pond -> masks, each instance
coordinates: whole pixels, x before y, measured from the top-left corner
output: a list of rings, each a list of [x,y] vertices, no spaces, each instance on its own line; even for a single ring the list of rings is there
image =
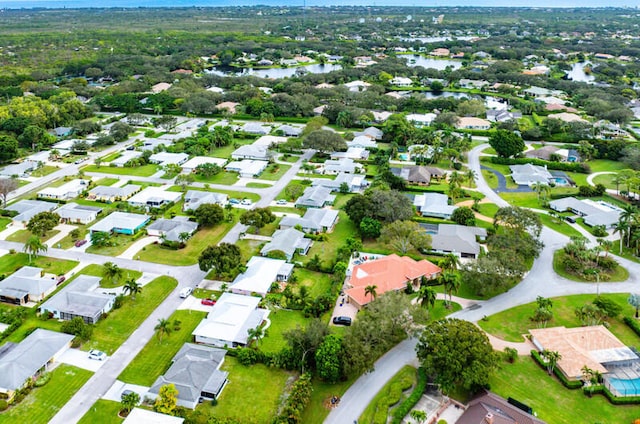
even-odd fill
[[[434,43],[454,40],[464,41],[468,41],[473,39],[477,37],[471,36],[462,36],[458,37],[444,36],[438,36],[436,37],[415,37],[401,38],[402,41],[414,42],[419,41],[423,43]]]
[[[454,92],[442,91],[440,92],[425,92],[425,97],[428,99],[435,99],[443,97],[452,97],[458,99],[466,98],[469,99],[475,97],[467,93],[459,92]]]
[[[567,75],[567,79],[574,81],[591,83],[595,81],[595,76],[585,73],[585,67],[589,66],[590,67],[593,65],[589,62],[581,62],[577,63],[574,63],[570,71],[565,71]]]
[[[421,56],[409,55],[411,56],[406,56],[407,62],[407,66],[412,67],[421,66],[425,68],[430,68],[440,70],[444,70],[447,66],[451,67],[451,69],[456,70],[462,67],[462,62],[454,60],[440,59],[429,58]]]
[[[296,76],[301,72],[318,74],[331,72],[333,71],[342,69],[341,65],[335,64],[314,64],[302,66],[285,68],[272,68],[264,69],[242,68],[223,67],[221,66],[205,70],[206,73],[222,76],[246,76],[250,75],[265,78],[277,79]]]

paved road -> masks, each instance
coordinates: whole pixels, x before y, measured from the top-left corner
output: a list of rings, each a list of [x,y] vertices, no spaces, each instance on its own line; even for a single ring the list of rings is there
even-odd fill
[[[486,170],[490,172],[496,176],[498,181],[498,187],[496,190],[497,193],[504,192],[530,192],[533,190],[528,186],[524,185],[520,185],[516,188],[507,188],[507,181],[505,175],[498,171],[492,168],[485,166],[481,165],[481,170]]]
[[[616,256],[617,261],[629,270],[630,277],[627,281],[619,283],[583,283],[571,281],[559,276],[552,270],[553,255],[554,251],[561,248],[568,242],[569,238],[544,226],[541,237],[546,245],[522,282],[507,292],[486,301],[477,301],[478,306],[466,308],[451,315],[451,317],[477,322],[485,316],[489,316],[515,306],[535,301],[537,296],[551,297],[590,293],[627,293],[640,291],[640,264]],[[377,362],[374,371],[360,377],[345,393],[338,407],[332,411],[324,422],[328,424],[339,424],[355,422],[377,392],[402,366],[415,360],[415,339],[409,339],[402,342]],[[491,190],[480,173],[479,153],[490,145],[482,144],[471,150],[469,154],[469,167],[475,171],[477,190],[483,193],[487,198],[501,207],[508,206],[508,203]]]

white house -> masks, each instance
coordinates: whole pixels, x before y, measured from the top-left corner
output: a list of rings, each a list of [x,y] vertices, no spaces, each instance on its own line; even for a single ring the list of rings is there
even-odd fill
[[[491,128],[491,123],[487,120],[479,118],[473,117],[460,117],[456,124],[456,128],[459,129],[482,130],[487,130]]]
[[[537,183],[548,184],[553,177],[551,173],[545,167],[529,164],[525,164],[521,165],[511,165],[510,169],[512,173],[511,176],[515,183],[519,185],[532,185]]]
[[[187,233],[189,237],[198,229],[198,223],[188,220],[188,218],[183,216],[168,219],[160,218],[146,228],[148,236],[164,237],[166,240],[174,242],[182,242],[181,235]]]
[[[182,153],[176,153],[160,152],[150,156],[149,159],[150,162],[164,166],[171,164],[181,165],[186,162],[189,158],[188,154]]]
[[[184,200],[183,211],[196,210],[200,205],[205,204],[216,204],[223,207],[228,203],[228,194],[203,191],[195,190],[190,190],[185,193]]]
[[[244,159],[268,161],[272,156],[271,152],[269,150],[269,146],[252,144],[250,145],[243,145],[239,147],[231,154],[231,158],[235,160],[240,160]]]
[[[243,160],[239,161],[235,161],[231,162],[225,166],[225,169],[230,172],[236,172],[240,174],[240,177],[247,178],[253,178],[258,176],[265,170],[268,165],[268,161],[254,160]]]
[[[48,187],[38,192],[38,197],[40,198],[58,200],[68,200],[79,196],[88,186],[88,181],[79,179],[74,179],[58,187]]]
[[[447,195],[433,192],[434,193],[426,193],[415,196],[413,203],[422,216],[428,216],[446,219],[450,219],[457,206],[448,204],[448,199]]]
[[[112,308],[116,296],[113,294],[107,294],[95,290],[99,287],[101,278],[99,277],[84,275],[79,275],[70,283],[54,296],[41,305],[39,309],[41,313],[51,313],[53,318],[63,320],[70,320],[76,317],[82,318],[85,323],[92,324],[97,323],[103,314],[109,312]]]
[[[190,173],[195,172],[198,166],[204,164],[214,164],[222,167],[227,163],[226,159],[204,156],[195,156],[186,162],[182,164],[182,169],[184,173]]]
[[[55,276],[51,277],[44,277],[43,269],[29,266],[24,266],[0,282],[0,302],[12,303],[18,305],[23,305],[29,302],[38,302],[43,300],[54,291],[57,285],[57,280]]]
[[[414,126],[419,128],[431,125],[432,121],[438,116],[434,113],[427,113],[425,114],[409,114],[405,116],[406,120],[414,125]]]
[[[142,156],[143,152],[139,151],[131,150],[125,150],[116,158],[109,163],[110,166],[124,167],[126,163],[133,159],[135,159]]]
[[[246,266],[246,271],[235,278],[229,289],[233,293],[247,295],[257,294],[264,297],[271,289],[271,285],[275,282],[282,282],[287,281],[293,270],[293,265],[283,260],[254,256],[249,261]]]
[[[98,214],[102,212],[102,209],[97,207],[81,205],[74,203],[66,203],[55,211],[60,217],[63,222],[81,224],[87,224],[93,221],[97,218]]]
[[[7,210],[13,211],[17,213],[12,219],[13,222],[26,224],[32,217],[41,212],[48,211],[52,211],[59,206],[57,203],[34,200],[21,200],[4,208]]]
[[[135,207],[158,207],[173,202],[178,202],[181,198],[181,193],[179,192],[168,191],[161,187],[150,186],[131,197],[128,201],[129,204]]]
[[[413,82],[410,78],[402,77],[393,77],[389,82],[390,85],[401,87],[409,87],[411,86]]]

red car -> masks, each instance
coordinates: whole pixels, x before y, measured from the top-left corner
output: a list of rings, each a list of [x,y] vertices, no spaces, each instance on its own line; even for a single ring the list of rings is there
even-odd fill
[[[211,299],[202,299],[201,302],[201,304],[209,306],[211,306],[215,305],[216,301]]]
[[[87,243],[87,241],[86,239],[82,239],[75,242],[75,247],[80,247]]]

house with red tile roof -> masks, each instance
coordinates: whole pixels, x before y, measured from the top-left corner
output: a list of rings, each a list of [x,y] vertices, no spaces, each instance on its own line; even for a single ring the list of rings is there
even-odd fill
[[[441,272],[441,268],[427,260],[417,261],[409,257],[393,254],[388,256],[358,264],[353,267],[346,292],[350,302],[360,309],[373,300],[371,294],[365,294],[367,286],[376,286],[375,292],[378,296],[390,291],[404,290],[409,282],[415,287],[419,286],[422,278],[431,279],[437,278]]]

